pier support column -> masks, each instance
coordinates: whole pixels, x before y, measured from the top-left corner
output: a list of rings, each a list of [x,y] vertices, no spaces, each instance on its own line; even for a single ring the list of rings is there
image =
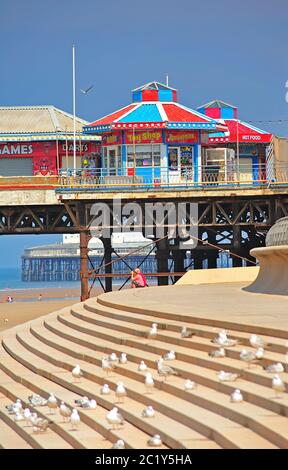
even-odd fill
[[[89,232],[85,230],[84,230],[80,232],[80,272],[81,292],[81,296],[80,300],[83,301],[87,300],[89,297],[89,287],[88,264],[88,244],[90,236],[89,237]]]
[[[165,272],[167,273],[169,269],[168,268],[169,252],[167,240],[162,240],[157,243],[156,257],[157,263],[157,271],[158,273]],[[159,277],[158,278],[158,285],[168,285],[169,281],[169,277],[167,276]]]
[[[185,265],[184,267],[186,255],[186,250],[180,249],[179,245],[181,241],[177,240],[176,241],[172,255],[173,255],[174,265],[174,272],[185,272]],[[183,276],[174,276],[174,281],[176,282]]]
[[[112,252],[111,239],[109,238],[103,238],[102,243],[103,241],[104,251],[104,258],[105,270],[105,274],[112,274],[113,269],[112,268],[112,262],[111,264],[112,258]],[[106,277],[105,280],[105,291],[107,292],[111,292],[113,288],[113,282],[112,277]]]

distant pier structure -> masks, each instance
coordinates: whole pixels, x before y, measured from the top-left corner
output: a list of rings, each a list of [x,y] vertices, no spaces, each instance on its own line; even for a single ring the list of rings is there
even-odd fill
[[[54,244],[26,248],[22,257],[22,280],[28,282],[80,281],[80,258],[79,235],[63,235],[63,242]],[[131,270],[140,265],[143,272],[154,273],[157,271],[157,267],[154,250],[151,252],[151,246],[146,246],[150,242],[137,233],[118,233],[112,235],[112,246],[115,251],[112,254],[113,273],[122,274],[115,280],[125,280],[125,274],[129,275]],[[101,269],[103,262],[104,250],[102,242],[97,238],[92,238],[89,243],[89,257],[91,261],[90,269],[96,269],[103,273]]]

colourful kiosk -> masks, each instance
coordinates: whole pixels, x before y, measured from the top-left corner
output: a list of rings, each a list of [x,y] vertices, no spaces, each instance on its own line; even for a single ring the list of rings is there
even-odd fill
[[[227,130],[223,132],[210,133],[208,142],[203,149],[203,164],[210,164],[214,161],[218,161],[219,165],[226,165],[229,157],[233,159],[238,167],[239,175],[239,179],[243,182],[260,182],[266,180],[266,166],[271,148],[272,134],[257,128],[248,123],[238,119],[238,108],[220,100],[214,100],[196,109],[208,117],[219,120],[227,126]]]
[[[102,136],[102,173],[108,177],[119,176],[133,177],[138,182],[153,184],[196,182],[202,180],[201,169],[201,145],[208,142],[209,132],[227,132],[227,126],[212,118],[177,103],[177,90],[157,82],[151,82],[132,91],[132,103],[88,125],[83,128],[85,134],[96,134]]]

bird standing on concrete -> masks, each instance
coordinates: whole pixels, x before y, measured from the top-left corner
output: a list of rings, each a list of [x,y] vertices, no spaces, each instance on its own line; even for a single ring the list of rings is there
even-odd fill
[[[181,338],[190,338],[194,335],[196,334],[191,330],[192,329],[185,327],[187,326],[183,326],[181,330]]]
[[[126,353],[122,353],[120,354],[119,363],[122,364],[127,364],[128,360],[127,362],[127,357]]]
[[[144,361],[142,359],[140,363],[138,366],[138,371],[142,372],[146,372],[148,368]]]
[[[95,399],[90,399],[92,400],[88,400],[84,403],[83,403],[81,407],[84,409],[91,410],[96,409],[97,405],[97,403]]]
[[[116,365],[119,361],[119,360],[115,352],[112,352],[109,357],[109,360],[110,362],[115,364]]]
[[[72,375],[75,380],[75,381],[79,381],[80,382],[81,380],[81,376],[82,378],[83,374],[82,372],[79,364],[77,364],[72,370]]]
[[[256,356],[256,352],[251,350],[249,351],[245,349],[242,349],[240,353],[240,358],[241,360],[246,362],[248,366],[248,368],[250,368],[250,364],[254,362],[257,358]]]
[[[164,380],[168,379],[166,378],[172,375],[179,375],[177,371],[173,368],[165,364],[162,358],[158,358],[160,359],[156,360],[158,376],[159,375],[163,377],[164,377]]]
[[[50,411],[50,414],[54,414],[56,409],[58,408],[57,400],[53,393],[51,393],[48,399],[47,404],[48,407]]]
[[[219,347],[218,349],[213,350],[208,353],[209,356],[215,358],[222,358],[226,356],[226,353],[224,348],[223,347]]]
[[[275,392],[276,397],[279,397],[279,393],[280,394],[284,392],[285,392],[285,385],[281,378],[280,378],[278,374],[275,374],[272,379],[272,388]]]
[[[117,429],[117,426],[119,429],[119,425],[124,425],[124,419],[122,415],[118,412],[118,408],[116,407],[115,407],[106,414],[106,419],[110,425],[111,424],[113,427],[113,429]]]
[[[145,383],[146,393],[152,393],[152,391],[154,387],[154,380],[151,373],[149,372],[147,372],[145,376]]]
[[[230,401],[234,403],[239,403],[243,401],[243,397],[240,390],[239,389],[235,389],[235,390],[230,396]]]
[[[163,360],[175,360],[176,358],[176,356],[175,351],[172,350],[168,352],[163,355]]]
[[[105,395],[109,395],[111,392],[110,388],[108,384],[104,384],[102,388],[101,386],[100,393],[100,394]]]
[[[154,436],[148,439],[147,443],[149,446],[158,447],[162,445],[162,441],[160,435],[156,434]]]
[[[74,400],[74,403],[78,406],[82,406],[85,402],[89,401],[87,396],[83,396],[82,398]]]
[[[249,341],[251,346],[256,349],[260,348],[260,347],[265,349],[266,346],[270,346],[269,345],[262,337],[255,334],[251,334]]]
[[[112,449],[125,449],[125,444],[123,440],[119,439],[118,441],[113,444]]]
[[[153,323],[147,334],[147,338],[150,340],[152,340],[156,338],[157,336],[158,331],[157,329],[158,325],[157,323]]]
[[[117,398],[118,400],[119,398],[119,402],[124,402],[124,400],[127,395],[126,388],[125,390],[124,384],[123,382],[119,382],[117,383],[117,387],[115,393],[115,394]]]
[[[80,423],[80,417],[78,413],[77,409],[73,409],[72,413],[70,417],[70,421],[72,425],[72,429],[77,429]]]
[[[144,418],[151,418],[155,416],[155,411],[153,407],[151,406],[147,406],[142,412],[141,416]]]
[[[60,415],[62,416],[63,420],[63,422],[70,419],[72,413],[71,409],[67,406],[65,405],[64,401],[62,401],[59,408]]]
[[[110,361],[108,357],[104,356],[102,359],[102,367],[103,371],[105,371],[107,375],[108,376],[111,371],[116,368],[116,364],[114,362]]]
[[[188,379],[185,381],[184,388],[186,391],[189,391],[197,388],[197,384],[193,381],[192,381],[189,379]]]

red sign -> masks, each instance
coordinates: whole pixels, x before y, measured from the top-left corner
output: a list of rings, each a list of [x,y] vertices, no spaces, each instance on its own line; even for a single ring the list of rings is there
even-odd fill
[[[196,131],[181,131],[171,130],[166,132],[166,141],[171,144],[174,143],[198,143],[198,132]]]
[[[136,131],[134,132],[130,131],[126,132],[126,144],[142,144],[161,143],[162,141],[162,131],[160,130],[148,130],[146,131]]]
[[[122,143],[122,137],[120,132],[114,132],[112,133],[108,133],[103,135],[102,138],[102,145],[106,146],[113,145],[121,145]]]
[[[0,157],[7,158],[23,158],[27,157],[30,158],[46,156],[51,156],[55,157],[57,152],[56,147],[56,141],[47,141],[35,142],[18,142],[0,143]],[[99,153],[100,149],[100,143],[96,142],[81,142],[80,145],[78,140],[76,143],[76,151],[77,155],[81,154],[83,155],[91,153]],[[66,154],[66,149],[68,149],[68,155],[73,155],[73,141],[58,141],[58,153],[61,157]]]

